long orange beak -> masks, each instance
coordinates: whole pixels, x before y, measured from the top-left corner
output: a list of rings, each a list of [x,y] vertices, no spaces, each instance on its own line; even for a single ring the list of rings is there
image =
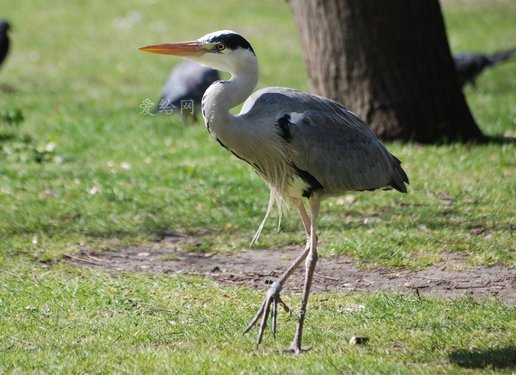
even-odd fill
[[[151,45],[138,48],[141,51],[151,53],[172,55],[181,56],[199,56],[203,55],[206,51],[202,47],[201,43],[197,41],[186,41],[188,42],[183,42],[168,44],[163,44]]]

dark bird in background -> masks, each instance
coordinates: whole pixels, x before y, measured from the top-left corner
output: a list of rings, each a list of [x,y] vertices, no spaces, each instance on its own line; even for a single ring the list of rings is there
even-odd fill
[[[8,33],[10,29],[10,24],[5,20],[0,20],[0,65],[2,64],[8,53],[10,44]]]
[[[485,68],[494,66],[504,61],[511,59],[516,51],[516,47],[510,49],[490,54],[472,53],[467,53],[455,54],[453,57],[457,74],[458,81],[462,89],[468,83],[475,87],[475,79]]]
[[[161,98],[154,111],[156,113],[164,113],[168,114],[175,113],[181,113],[184,119],[191,115],[194,120],[196,119],[196,114],[200,108],[202,98],[207,88],[214,82],[220,80],[219,71],[201,65],[195,62],[190,61],[186,61],[177,65],[173,68],[163,89]],[[189,103],[193,103],[192,109],[184,106]]]

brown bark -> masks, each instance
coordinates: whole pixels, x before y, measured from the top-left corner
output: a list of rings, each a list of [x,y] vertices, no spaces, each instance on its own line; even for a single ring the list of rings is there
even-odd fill
[[[388,140],[397,139],[430,142],[445,140],[462,140],[483,139],[482,133],[476,124],[457,81],[440,6],[438,0],[289,0],[300,32],[309,79],[314,92],[341,102],[368,122],[382,139]]]

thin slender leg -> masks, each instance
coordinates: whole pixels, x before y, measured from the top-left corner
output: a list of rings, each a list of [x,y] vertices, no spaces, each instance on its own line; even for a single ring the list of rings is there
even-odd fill
[[[312,196],[309,201],[311,214],[310,244],[309,249],[309,253],[306,262],[305,284],[304,285],[302,301],[296,334],[289,351],[299,354],[302,350],[301,345],[303,329],[307,306],[312,280],[318,258],[317,247],[316,224],[320,206],[320,199],[316,196]]]
[[[297,206],[305,231],[308,241],[309,239],[311,227],[311,222],[309,218],[305,208],[301,200],[296,200],[295,202]]]
[[[307,243],[305,248],[302,253],[298,256],[285,272],[281,275],[279,279],[273,283],[267,292],[266,296],[257,313],[246,328],[244,334],[248,332],[258,321],[262,317],[261,323],[260,321],[257,343],[257,348],[262,340],[265,327],[270,313],[271,312],[272,321],[272,327],[274,338],[276,333],[276,326],[277,308],[278,302],[289,313],[289,309],[280,297],[280,293],[284,284],[294,271],[305,259],[310,252],[311,244],[310,236],[311,226],[310,220],[301,200],[294,200],[300,214],[307,237]],[[271,304],[272,306],[272,313],[271,310]]]

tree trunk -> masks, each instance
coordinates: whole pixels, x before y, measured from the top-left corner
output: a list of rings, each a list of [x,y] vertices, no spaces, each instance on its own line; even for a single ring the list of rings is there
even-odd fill
[[[484,137],[476,124],[457,81],[439,2],[434,0],[289,0],[300,32],[308,74],[313,91],[342,103],[368,122],[380,138],[386,140],[401,139],[427,143],[445,140],[478,140]]]

